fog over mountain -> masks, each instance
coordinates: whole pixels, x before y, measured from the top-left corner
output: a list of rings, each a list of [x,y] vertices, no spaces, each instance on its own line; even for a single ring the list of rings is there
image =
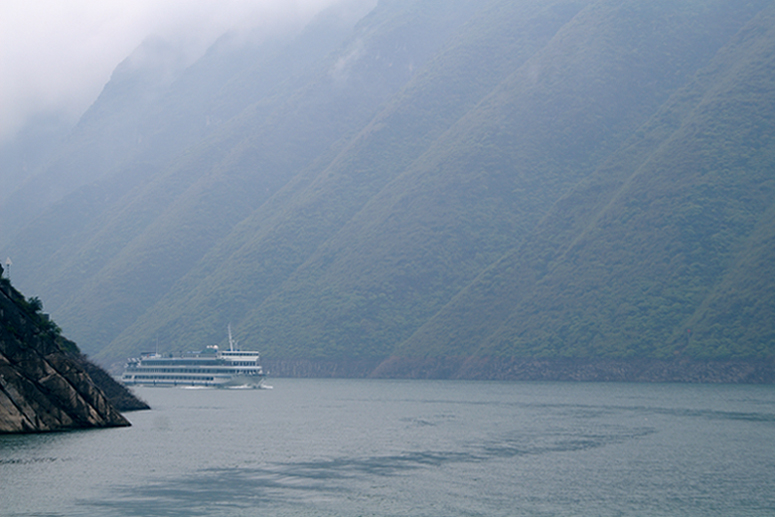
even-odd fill
[[[116,63],[99,95],[65,133],[55,118],[14,139],[14,153],[3,154],[5,192],[0,198],[0,255],[13,257],[12,281],[25,292],[40,298],[67,335],[95,360],[117,369],[125,358],[158,346],[163,353],[194,349],[223,341],[228,324],[243,343],[260,348],[271,370],[286,375],[371,375],[424,377],[772,381],[775,353],[774,222],[775,168],[775,4],[771,0],[642,2],[634,0],[347,0],[328,3],[262,4],[235,30],[215,30],[233,19],[228,8],[194,41],[179,36],[215,4],[201,4],[188,25],[157,22],[170,31],[141,39]],[[17,150],[33,153],[27,162]]]
[[[260,37],[301,26],[333,0],[253,0],[249,1],[223,0],[104,1],[78,0],[63,2],[48,0],[7,0],[0,5],[0,74],[4,78],[0,96],[0,105],[3,115],[0,119],[0,142],[7,142],[16,132],[43,115],[59,114],[73,123],[95,99],[109,78],[113,69],[147,38],[153,36],[168,41],[178,49],[185,64],[191,64],[217,38],[227,31],[238,31]]]

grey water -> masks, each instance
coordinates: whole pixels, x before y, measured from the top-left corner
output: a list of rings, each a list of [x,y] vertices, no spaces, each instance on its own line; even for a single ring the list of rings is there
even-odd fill
[[[135,389],[154,409],[127,414],[133,427],[40,435],[0,436],[0,516],[298,516],[775,516],[775,386],[649,384],[273,379],[273,390],[241,390],[141,388]]]

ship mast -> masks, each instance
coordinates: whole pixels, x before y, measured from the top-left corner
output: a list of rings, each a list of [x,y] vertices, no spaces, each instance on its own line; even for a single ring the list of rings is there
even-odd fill
[[[230,351],[234,351],[234,342],[232,336],[231,327],[229,323],[228,328],[228,334]]]

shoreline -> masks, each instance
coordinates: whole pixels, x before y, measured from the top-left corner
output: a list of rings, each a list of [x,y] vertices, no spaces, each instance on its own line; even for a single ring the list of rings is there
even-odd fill
[[[376,378],[544,381],[615,382],[737,383],[742,384],[775,384],[775,359],[702,360],[681,358],[672,360],[652,359],[552,359],[481,357],[466,357],[418,358],[393,357],[383,360],[345,360],[337,361],[290,359],[261,361],[270,377],[309,378]]]

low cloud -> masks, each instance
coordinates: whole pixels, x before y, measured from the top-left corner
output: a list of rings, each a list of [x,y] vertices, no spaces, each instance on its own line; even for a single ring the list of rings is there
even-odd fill
[[[129,2],[122,0],[3,0],[0,4],[0,78],[0,141],[10,138],[32,117],[54,112],[74,121],[92,103],[108,80],[113,69],[149,36],[155,35],[183,44],[191,61],[200,55],[218,36],[231,29],[246,30],[258,27],[271,31],[305,21],[336,0],[136,0]]]

